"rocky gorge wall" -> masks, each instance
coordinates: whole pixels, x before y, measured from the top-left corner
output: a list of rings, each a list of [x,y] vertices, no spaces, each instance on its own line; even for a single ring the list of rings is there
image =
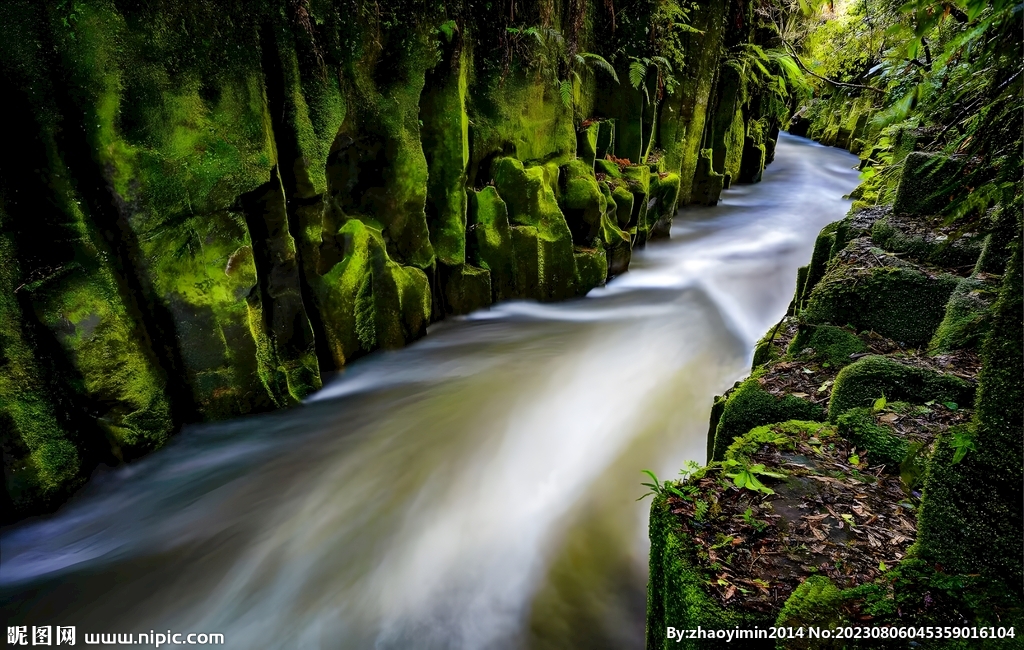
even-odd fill
[[[724,0],[693,4],[648,0],[626,7],[572,0],[367,3],[354,0],[163,0],[155,3],[126,0],[11,0],[0,9],[5,30],[0,59],[9,117],[8,154],[0,163],[0,415],[7,504],[11,518],[52,509],[83,482],[96,464],[127,461],[160,446],[184,422],[225,418],[294,404],[320,387],[322,375],[374,350],[397,348],[423,335],[428,323],[507,299],[559,300],[579,296],[627,269],[632,250],[667,232],[677,208],[691,202],[713,204],[730,180],[758,181],[777,130],[720,63],[729,46],[750,40],[749,6]]]
[[[762,642],[778,648],[887,647],[1017,647],[1011,636],[974,641],[890,636],[908,627],[934,625],[1011,626],[1021,621],[1024,459],[1020,444],[1024,398],[1020,193],[977,213],[967,227],[942,212],[974,190],[962,184],[963,170],[979,161],[937,150],[933,143],[943,126],[913,123],[884,128],[871,118],[882,109],[877,92],[825,92],[795,112],[789,130],[860,155],[862,171],[877,165],[882,173],[865,173],[847,217],[822,229],[808,265],[800,269],[789,313],[757,343],[750,375],[716,400],[711,410],[706,465],[693,464],[682,471],[682,480],[655,481],[650,527],[647,648],[726,647],[725,631],[771,627],[801,631],[799,637]],[[862,628],[863,638],[811,639],[805,626]],[[668,628],[723,631],[714,641],[690,641],[665,634]]]

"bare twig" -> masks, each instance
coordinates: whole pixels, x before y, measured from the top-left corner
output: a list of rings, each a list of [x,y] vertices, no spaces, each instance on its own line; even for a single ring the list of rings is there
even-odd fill
[[[844,87],[855,88],[872,91],[877,93],[884,94],[886,90],[872,86],[860,84],[841,82],[833,80],[818,74],[810,70],[804,63],[800,57],[792,47],[784,41],[783,42],[790,54],[802,69],[807,73],[830,84],[839,87]]]

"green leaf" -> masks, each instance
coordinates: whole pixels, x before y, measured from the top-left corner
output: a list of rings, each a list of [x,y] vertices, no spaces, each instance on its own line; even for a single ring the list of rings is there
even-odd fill
[[[612,65],[605,59],[599,55],[593,53],[585,52],[577,55],[580,60],[588,64],[593,68],[601,70],[613,78],[616,83],[620,83],[617,73]]]
[[[563,107],[570,108],[572,105],[572,83],[568,80],[564,80],[559,83],[559,93]]]
[[[637,60],[631,62],[629,70],[629,77],[630,83],[634,89],[639,89],[645,80],[647,68],[644,64]]]

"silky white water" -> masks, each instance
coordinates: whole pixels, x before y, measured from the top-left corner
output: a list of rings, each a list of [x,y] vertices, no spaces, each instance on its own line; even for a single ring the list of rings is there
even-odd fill
[[[855,156],[783,134],[763,183],[729,189],[719,207],[681,210],[668,240],[635,252],[631,271],[579,300],[556,304],[513,302],[434,326],[427,338],[404,350],[373,355],[354,364],[297,409],[186,429],[167,448],[128,466],[102,473],[56,515],[7,528],[0,536],[0,599],[9,625],[75,625],[79,633],[222,632],[228,648],[641,648],[643,644],[647,549],[647,501],[639,502],[643,468],[669,478],[689,459],[703,461],[711,400],[744,374],[757,338],[782,317],[793,293],[797,267],[807,262],[819,228],[843,216],[849,205],[841,197],[856,185]]]

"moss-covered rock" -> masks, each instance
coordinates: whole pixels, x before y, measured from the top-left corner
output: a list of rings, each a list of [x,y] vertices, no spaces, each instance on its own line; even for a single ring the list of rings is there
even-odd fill
[[[873,464],[883,463],[889,470],[897,469],[907,454],[907,442],[895,434],[891,428],[877,421],[869,407],[850,409],[836,418],[836,423],[840,434],[859,448],[867,451],[869,461]]]
[[[598,140],[601,128],[601,122],[595,121],[588,125],[580,128],[577,132],[577,145],[576,154],[579,160],[590,169],[593,170],[597,158]]]
[[[702,205],[712,206],[717,205],[724,187],[724,176],[713,169],[712,149],[701,150],[695,169],[695,172],[692,191],[691,202]]]
[[[798,281],[798,310],[803,308],[804,302],[814,288],[825,274],[835,246],[836,238],[836,232],[839,227],[839,222],[834,222],[827,225],[820,231],[815,243],[810,263],[808,265],[806,274],[802,282]]]
[[[632,216],[635,199],[633,193],[622,184],[617,184],[610,189],[615,208],[615,222],[619,229],[627,229]]]
[[[854,408],[871,406],[878,398],[884,397],[889,401],[904,401],[921,404],[929,401],[948,402],[966,405],[973,401],[975,387],[959,377],[901,363],[891,358],[879,356],[867,356],[844,368],[835,379],[828,408],[829,420],[835,422],[844,413]]]
[[[729,394],[715,432],[712,459],[720,460],[728,447],[737,436],[741,436],[757,426],[790,420],[823,420],[825,416],[824,410],[811,402],[791,395],[776,397],[762,387],[756,374],[743,382]]]
[[[572,234],[573,240],[577,245],[590,245],[600,233],[603,218],[607,209],[607,199],[599,186],[593,171],[593,163],[588,164],[584,159],[576,159],[560,167],[560,182],[559,205]]]
[[[940,154],[933,154],[914,151],[908,154],[903,162],[903,168],[893,205],[893,211],[897,214],[929,215],[938,214],[950,203],[950,193],[956,185],[963,161]]]
[[[388,257],[381,233],[357,220],[351,220],[342,227],[337,236],[348,252],[343,259],[326,273],[317,288],[326,327],[327,345],[339,366],[363,353],[379,348],[396,348],[423,335],[430,318],[431,299],[426,276],[421,270],[399,265]]]
[[[490,273],[486,270],[466,264],[446,270],[447,277],[444,289],[445,303],[444,307],[447,314],[459,315],[469,313],[486,307],[491,304],[491,298],[492,292],[490,280]]]
[[[607,261],[607,277],[612,277],[624,273],[628,268],[632,254],[632,241],[628,233],[622,230],[619,224],[619,208],[611,189],[606,182],[600,182],[599,186],[606,201],[606,211],[602,216],[600,234]],[[632,206],[632,195],[622,187],[622,192],[619,196],[625,195],[623,207]],[[627,212],[624,208],[621,212]]]
[[[435,68],[427,72],[424,89],[420,98],[421,138],[428,171],[426,211],[431,243],[438,261],[455,267],[465,262],[466,244],[467,197],[465,187],[466,173],[469,162],[469,120],[466,107],[470,71],[468,57],[461,49],[452,49]]]
[[[910,266],[880,266],[853,268],[846,263],[834,261],[830,269],[810,294],[803,315],[806,322],[820,324],[851,325],[860,330],[869,330],[912,346],[927,344],[944,317],[946,303],[960,279],[948,274],[932,274]]]
[[[982,348],[982,365],[973,431],[949,432],[938,440],[925,480],[924,497],[920,517],[919,556],[930,562],[939,562],[950,572],[981,573],[1002,582],[1019,600],[1024,579],[1020,546],[1024,533],[1024,506],[1020,489],[1024,476],[1020,434],[1024,421],[1024,325],[1020,316],[1024,307],[1024,289],[1020,241],[1018,237],[993,313],[992,330]]]
[[[974,235],[968,235],[961,237],[951,237],[939,230],[952,231],[948,228],[932,228],[928,222],[922,223],[920,217],[914,220],[899,218],[893,213],[873,223],[871,234],[873,242],[884,250],[903,254],[916,261],[952,268],[968,268],[975,264],[981,253],[984,238]]]
[[[559,300],[576,295],[576,272],[572,236],[556,199],[553,188],[557,181],[557,167],[554,176],[542,166],[526,167],[518,160],[506,157],[497,159],[494,164],[495,186],[508,207],[510,222],[518,226],[532,229],[536,238],[535,248],[522,240],[518,245],[514,234],[513,240],[517,261],[517,278],[528,278],[527,283],[520,282],[520,287],[526,297],[542,300]],[[532,284],[531,267],[536,269],[537,285]],[[593,189],[604,200],[595,182]],[[536,260],[526,259],[536,255]]]
[[[817,359],[821,361],[829,367],[837,369],[854,362],[851,356],[867,351],[867,346],[864,342],[856,333],[844,328],[828,325],[802,325],[791,342],[788,352],[792,355],[802,355],[806,349]]]
[[[781,451],[790,452],[794,450],[796,439],[813,437],[824,440],[836,435],[836,427],[823,422],[800,420],[789,420],[784,422],[772,423],[755,427],[741,436],[736,437],[723,454],[724,459],[747,461],[759,451],[768,443]]]
[[[581,294],[586,292],[595,287],[604,285],[608,270],[608,261],[604,250],[600,248],[577,248],[574,253],[578,272],[578,286]]]
[[[698,3],[691,9],[688,21],[695,31],[680,34],[679,39],[688,64],[674,75],[679,83],[664,97],[658,121],[658,143],[664,150],[664,159],[667,171],[679,174],[678,204],[683,205],[691,203],[696,169],[714,87],[714,81],[719,65],[719,56],[726,27],[725,15],[729,4],[721,0]]]
[[[647,220],[651,238],[668,238],[671,227],[672,221],[676,211],[680,185],[680,177],[677,173],[665,172],[652,176],[648,203]]]
[[[59,420],[55,407],[49,372],[40,364],[41,356],[28,330],[16,291],[21,284],[20,271],[13,243],[7,233],[7,218],[0,204],[0,225],[4,226],[0,239],[0,361],[0,392],[4,397],[0,404],[0,445],[3,451],[5,488],[11,510],[4,513],[3,521],[52,506],[83,481],[83,459],[79,449],[80,443],[72,437]]]
[[[493,302],[510,299],[517,295],[516,262],[507,207],[493,186],[488,186],[479,191],[469,191],[469,228],[471,235],[467,254],[471,262],[477,266],[490,272],[490,283]]]
[[[775,627],[800,629],[806,632],[806,628],[813,627],[825,630],[830,630],[848,623],[841,608],[845,599],[843,594],[826,575],[811,575],[790,595],[774,622]],[[778,643],[778,647],[799,649],[808,648],[848,648],[848,640],[816,639],[805,638],[794,638]]]
[[[976,276],[962,279],[946,304],[945,314],[928,347],[930,352],[942,353],[960,349],[979,347],[991,328],[991,307],[995,297],[991,281]]]
[[[652,503],[649,524],[649,535],[651,543],[647,603],[648,648],[700,648],[709,646],[707,639],[697,642],[687,639],[667,638],[666,630],[671,627],[681,630],[693,630],[699,627],[708,630],[727,630],[736,627],[748,629],[770,625],[772,616],[722,607],[708,592],[706,585],[710,578],[696,562],[693,541],[679,528],[676,516],[671,513],[665,498],[660,496]]]

